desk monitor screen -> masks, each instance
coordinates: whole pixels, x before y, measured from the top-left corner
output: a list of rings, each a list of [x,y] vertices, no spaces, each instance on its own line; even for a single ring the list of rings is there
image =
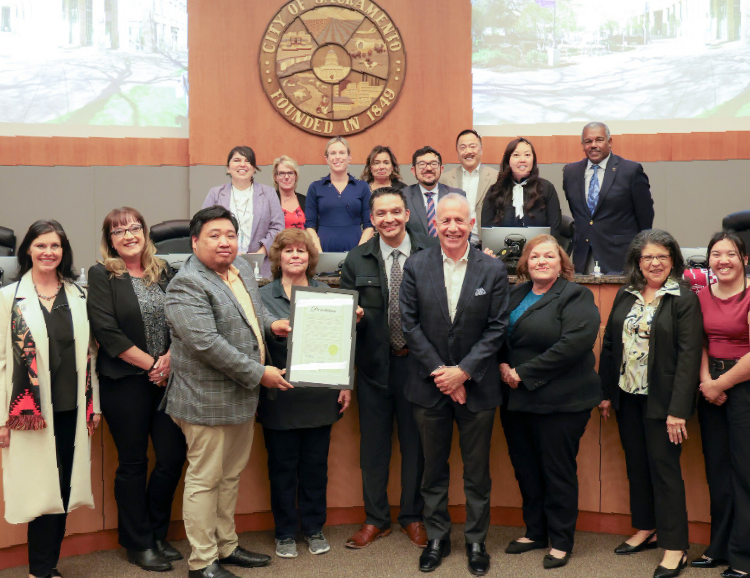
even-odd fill
[[[261,271],[265,257],[265,254],[251,254],[246,253],[238,255],[242,258],[246,260],[249,264],[251,269],[255,272],[256,263],[259,273]]]
[[[17,262],[17,257],[13,256],[7,256],[3,257],[0,257],[0,286],[5,286],[13,282],[17,272],[18,263]]]
[[[681,253],[684,260],[686,268],[708,268],[708,261],[706,257],[707,247],[691,248],[687,248],[681,247]]]
[[[160,258],[169,263],[169,264],[175,271],[179,270],[184,263],[193,253],[171,253],[167,254],[157,254],[156,256]]]
[[[320,275],[327,273],[331,273],[338,274],[342,267],[347,254],[346,252],[333,252],[329,253],[320,253],[316,273]]]
[[[505,241],[508,236],[513,235],[521,236],[527,241],[541,234],[550,235],[550,227],[482,227],[481,235],[483,248],[490,248],[493,252],[498,253],[502,248],[506,247]]]

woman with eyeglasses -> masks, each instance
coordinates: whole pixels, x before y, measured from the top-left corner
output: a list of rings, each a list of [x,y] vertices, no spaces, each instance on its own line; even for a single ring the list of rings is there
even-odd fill
[[[312,183],[308,188],[305,211],[306,219],[305,228],[311,236],[317,249],[321,252],[346,252],[372,238],[374,231],[370,219],[369,201],[371,192],[366,182],[357,179],[348,173],[348,168],[351,161],[351,150],[346,140],[342,137],[335,137],[328,142],[325,149],[325,156],[330,172],[326,177]]]
[[[284,215],[277,195],[273,188],[254,181],[254,174],[260,171],[256,163],[256,157],[253,149],[247,146],[236,146],[229,153],[227,160],[227,172],[231,178],[231,182],[210,189],[202,208],[220,205],[233,212],[239,222],[238,239],[239,253],[261,254],[265,256],[260,271],[262,277],[271,278],[271,271],[268,250],[279,232],[284,229]]]
[[[91,480],[90,439],[100,420],[97,375],[91,366],[96,354],[95,345],[91,339],[84,290],[74,283],[73,256],[69,239],[56,220],[39,220],[32,224],[18,248],[19,273],[16,282],[3,288],[0,294],[0,447],[2,451],[3,485],[6,521],[13,524],[28,523],[27,535],[30,578],[61,577],[57,566],[65,533],[67,513],[79,507],[95,508]]]
[[[723,563],[732,565],[721,574],[727,578],[744,576],[750,573],[750,466],[750,325],[750,293],[745,268],[749,261],[745,244],[740,236],[732,232],[722,231],[713,235],[707,249],[709,266],[716,277],[716,283],[701,290],[699,298],[703,315],[705,341],[701,366],[701,395],[698,402],[698,410],[706,472],[711,502],[711,542],[701,557],[691,562],[692,567],[713,568]]]
[[[688,525],[685,489],[680,466],[681,443],[688,437],[686,425],[695,408],[702,347],[702,317],[698,298],[682,281],[684,264],[678,244],[670,234],[663,230],[651,229],[640,232],[631,243],[626,256],[625,271],[627,281],[617,293],[605,331],[599,365],[604,400],[600,405],[601,416],[606,420],[614,407],[625,456],[629,482],[632,523],[637,532],[614,550],[616,554],[626,555],[658,547],[665,549],[662,561],[653,574],[655,578],[677,577],[687,563]]]
[[[305,226],[305,210],[306,196],[296,192],[296,186],[298,181],[299,167],[293,159],[284,155],[274,160],[273,167],[273,179],[277,194],[279,198],[284,216],[284,229],[293,228],[304,230]]]
[[[156,250],[148,235],[148,228],[142,215],[135,208],[123,207],[111,211],[104,220],[100,248],[102,260],[89,269],[88,309],[93,335],[99,344],[98,369],[101,387],[101,406],[118,452],[118,464],[114,487],[118,510],[119,542],[127,551],[129,561],[145,570],[163,571],[172,569],[171,560],[181,560],[182,554],[167,542],[172,503],[186,456],[186,442],[181,430],[159,407],[170,372],[170,335],[164,312],[165,292],[173,273],[168,264],[155,256]],[[150,436],[155,451],[156,464],[149,478],[147,450]]]
[[[561,209],[556,189],[552,183],[540,177],[535,150],[531,142],[523,138],[516,138],[508,144],[504,153],[497,180],[488,192],[483,202],[481,220],[483,227],[550,227],[550,231],[553,236],[558,235],[561,224]]]

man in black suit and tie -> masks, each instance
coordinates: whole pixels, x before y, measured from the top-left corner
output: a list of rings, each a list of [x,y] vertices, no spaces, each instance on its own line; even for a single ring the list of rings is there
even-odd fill
[[[420,571],[433,571],[450,552],[451,521],[448,511],[449,465],[454,420],[458,426],[464,469],[464,488],[466,499],[465,539],[469,570],[474,576],[488,573],[490,562],[484,543],[489,526],[491,481],[489,467],[490,444],[496,407],[501,403],[500,375],[497,354],[504,337],[508,321],[508,281],[505,266],[499,261],[469,246],[469,235],[474,224],[466,197],[449,193],[438,203],[436,225],[441,247],[429,248],[411,256],[405,263],[400,293],[400,303],[403,331],[409,351],[410,373],[405,386],[405,397],[412,403],[424,450],[425,466],[421,489],[424,500],[424,521],[428,537],[427,547],[420,557]]]
[[[409,230],[421,235],[437,237],[436,228],[434,224],[435,213],[438,202],[447,194],[453,192],[466,196],[463,190],[438,183],[443,171],[442,158],[439,152],[430,146],[424,146],[413,154],[411,171],[417,179],[418,183],[407,188],[405,192],[410,218],[408,225]]]
[[[577,273],[590,273],[596,261],[604,274],[616,274],[622,272],[628,246],[638,232],[653,227],[654,209],[648,178],[640,164],[623,158],[611,153],[612,140],[609,128],[601,122],[592,122],[585,126],[582,133],[583,149],[587,159],[566,165],[563,172],[563,187],[575,224],[573,260]]]

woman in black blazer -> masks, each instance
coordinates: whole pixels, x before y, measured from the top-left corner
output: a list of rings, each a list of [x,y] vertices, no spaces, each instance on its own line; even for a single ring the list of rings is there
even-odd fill
[[[511,542],[505,552],[515,554],[552,547],[543,562],[544,568],[554,568],[566,565],[571,554],[578,511],[578,487],[576,459],[580,441],[592,411],[601,401],[601,385],[595,370],[595,358],[592,350],[598,334],[600,319],[593,295],[589,289],[571,282],[574,270],[570,259],[551,235],[540,235],[527,242],[518,265],[519,278],[527,282],[514,286],[509,299],[510,325],[500,367],[502,378],[509,388],[503,393],[508,405],[501,406],[501,417],[511,459],[523,498],[523,515],[527,528],[524,537]]]
[[[658,545],[665,549],[663,560],[654,573],[655,578],[677,577],[687,561],[688,531],[685,490],[680,467],[681,441],[687,438],[686,423],[695,409],[702,349],[702,317],[698,297],[681,282],[684,270],[684,262],[677,243],[667,231],[652,229],[639,232],[629,247],[625,265],[627,282],[616,295],[604,336],[599,369],[605,399],[600,406],[602,416],[607,420],[611,408],[615,409],[629,477],[632,524],[639,532],[615,549],[616,554],[631,554]]]
[[[149,238],[147,226],[141,214],[135,209],[124,207],[110,212],[104,220],[100,249],[103,261],[89,269],[88,311],[92,332],[99,345],[97,368],[99,374],[101,407],[117,448],[119,463],[115,478],[115,496],[118,506],[119,542],[127,549],[129,561],[147,570],[160,571],[173,569],[169,560],[181,559],[182,555],[166,541],[174,493],[181,477],[186,453],[186,443],[180,428],[159,408],[170,371],[169,332],[164,314],[165,289],[173,273],[167,263],[155,257],[156,250]],[[148,480],[148,443],[150,435],[156,455],[156,465]]]
[[[553,184],[539,176],[536,153],[531,142],[523,138],[517,138],[509,143],[504,153],[497,181],[489,190],[482,205],[482,227],[550,227],[552,236],[558,235],[561,225],[561,209],[558,195]]]

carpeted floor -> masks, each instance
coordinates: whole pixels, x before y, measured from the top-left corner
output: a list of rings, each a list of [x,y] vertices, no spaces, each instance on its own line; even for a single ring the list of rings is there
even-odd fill
[[[257,569],[227,568],[243,578],[297,578],[350,578],[354,577],[397,578],[422,575],[418,570],[419,550],[412,545],[396,525],[391,535],[362,550],[351,550],[344,547],[344,542],[357,527],[353,526],[326,527],[324,531],[331,544],[331,551],[324,555],[314,556],[309,553],[303,540],[298,542],[299,557],[295,559],[281,559],[273,556],[274,548],[273,531],[247,533],[240,535],[240,545],[251,550],[272,555],[272,563],[269,567]],[[566,567],[554,570],[544,570],[541,564],[545,551],[534,551],[520,555],[506,555],[503,550],[509,541],[520,536],[521,528],[492,526],[487,541],[488,550],[492,556],[492,565],[489,576],[502,576],[523,578],[541,576],[558,577],[613,578],[637,577],[650,578],[661,559],[661,550],[652,550],[629,556],[616,556],[612,550],[626,537],[578,532],[573,556]],[[124,550],[112,550],[61,559],[59,571],[67,578],[122,578],[127,577],[154,578],[158,575],[146,572],[128,563]],[[455,524],[453,531],[453,552],[432,575],[436,578],[471,576],[467,569],[462,537],[463,525]],[[724,567],[711,570],[686,569],[681,575],[697,578],[717,578]],[[27,578],[27,566],[0,571],[0,578]],[[183,578],[187,575],[187,562],[183,560],[176,563],[174,572],[161,574],[165,578],[176,576]],[[693,545],[688,554],[691,559],[700,555],[705,546]],[[184,540],[173,544],[186,556],[189,552],[188,543]]]

